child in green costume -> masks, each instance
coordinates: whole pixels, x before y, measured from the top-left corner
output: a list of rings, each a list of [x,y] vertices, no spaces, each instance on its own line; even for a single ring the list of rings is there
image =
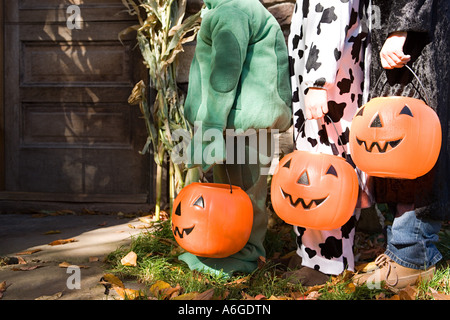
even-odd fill
[[[256,150],[258,162],[249,161],[250,153],[256,151],[249,138],[245,146],[245,152],[242,148],[236,149],[225,144],[227,139],[223,134],[208,142],[203,139],[205,131],[212,129],[225,133],[227,128],[239,133],[251,128],[259,140],[272,145],[270,129],[287,130],[291,123],[291,98],[287,47],[283,34],[277,21],[261,4],[258,0],[203,0],[207,8],[203,14],[201,28],[197,37],[197,44],[189,75],[189,87],[185,105],[185,116],[190,123],[196,125],[189,149],[191,161],[188,167],[200,165],[205,172],[213,167],[214,183],[228,183],[228,175],[232,184],[239,186],[247,193],[252,201],[254,213],[254,223],[249,241],[241,251],[227,258],[202,258],[189,253],[182,254],[179,259],[187,263],[191,269],[212,273],[252,272],[256,268],[259,256],[266,256],[263,244],[266,231],[268,214],[266,207],[267,185],[267,175],[261,174],[269,165],[265,147]],[[231,152],[235,153],[246,153],[245,163],[238,164],[226,155]],[[268,129],[268,134],[259,134],[258,129]],[[214,151],[209,158],[202,155]]]

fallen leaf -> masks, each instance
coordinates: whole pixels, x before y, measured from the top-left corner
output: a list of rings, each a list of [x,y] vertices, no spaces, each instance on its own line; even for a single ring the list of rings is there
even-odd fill
[[[20,264],[27,264],[27,263],[23,258],[19,256],[20,257],[17,257],[19,265]]]
[[[306,297],[304,293],[300,292],[291,292],[291,297],[295,300],[305,300]]]
[[[150,292],[154,297],[159,299],[162,300],[171,299],[177,297],[182,289],[180,285],[178,284],[174,287],[173,287],[169,284],[166,282],[159,280],[150,287]]]
[[[70,239],[61,239],[53,241],[47,245],[49,245],[53,246],[57,245],[61,245],[69,243],[79,241],[73,238]]]
[[[66,268],[72,265],[73,264],[71,264],[67,262],[63,262],[58,265],[58,266],[62,268]]]
[[[207,290],[204,292],[198,294],[193,300],[211,300],[213,298],[214,292],[214,288],[210,288],[212,289]]]
[[[400,298],[400,300],[415,300],[418,292],[418,290],[416,287],[408,285],[408,286],[398,292],[398,294]]]
[[[375,297],[376,300],[386,300],[386,296],[385,293],[381,292],[382,293],[377,294]]]
[[[150,288],[150,291],[153,293],[157,293],[162,290],[164,290],[170,287],[171,287],[169,283],[166,282],[161,280],[157,280]]]
[[[13,271],[30,271],[36,269],[43,266],[39,265],[34,265],[36,266],[32,266],[24,267],[26,266],[20,267],[12,268]]]
[[[315,292],[321,289],[326,285],[324,284],[320,284],[322,285],[317,285],[309,287],[307,291],[304,293],[305,295],[306,296],[313,292]]]
[[[373,261],[371,262],[365,263],[355,266],[355,269],[357,272],[366,273],[370,272],[378,268],[377,264]]]
[[[194,298],[200,293],[196,292],[192,292],[188,293],[176,296],[176,297],[171,298],[171,300],[194,300]]]
[[[0,282],[0,299],[2,299],[3,295],[3,294],[9,286],[9,285],[6,284],[6,281],[2,281],[4,282]]]
[[[85,208],[81,211],[83,211],[83,213],[91,215],[95,215],[96,213],[95,211],[88,209]]]
[[[351,293],[355,292],[356,288],[356,287],[353,283],[349,283],[344,290],[347,294],[351,294]]]
[[[308,294],[305,298],[305,300],[317,300],[320,296],[321,294],[317,291],[312,291],[312,292]]]
[[[0,259],[1,264],[11,265],[20,264],[27,264],[27,263],[22,257],[18,256],[19,257],[5,257]]]
[[[150,288],[150,293],[155,297],[163,300],[169,296],[170,296],[170,294],[174,292],[172,289],[175,289],[170,286],[170,284],[164,281],[160,280],[157,280]]]
[[[137,255],[135,252],[131,251],[126,255],[126,256],[121,259],[121,264],[125,266],[137,266]]]
[[[220,300],[218,301],[224,300],[229,296],[230,292],[227,290],[225,290],[222,294],[212,298],[214,299],[212,300]]]
[[[113,286],[113,288],[119,295],[122,299],[127,300],[135,300],[139,298],[144,296],[142,292],[139,290],[132,289],[115,286]]]
[[[432,288],[430,288],[431,293],[432,297],[436,300],[450,300],[450,295],[446,294],[440,293],[436,290]]]
[[[250,279],[250,275],[244,277],[233,281],[225,284],[225,286],[232,287],[232,288],[241,289],[248,288],[248,285],[244,284]]]
[[[60,233],[62,232],[59,230],[52,230],[45,232],[44,235],[61,234]]]
[[[17,253],[17,255],[27,255],[32,254],[43,250],[41,249],[31,249],[33,250],[28,250]]]
[[[63,294],[63,292],[59,292],[55,294],[50,296],[41,296],[35,299],[36,300],[56,300],[60,298]]]
[[[258,268],[261,269],[267,262],[265,257],[263,256],[259,256],[257,262]]]
[[[290,300],[290,298],[285,296],[278,296],[278,297],[273,295],[268,299],[266,300]]]
[[[172,298],[178,296],[182,289],[182,287],[178,284],[174,287],[168,288],[165,292],[165,298],[171,299]]]
[[[156,221],[152,216],[142,216],[144,217],[139,217],[139,221],[144,222],[142,223],[152,224]]]
[[[101,279],[100,278],[100,283],[105,284],[103,283],[108,283],[111,285],[112,285],[124,288],[124,284],[123,283],[119,278],[112,274],[108,273],[108,274],[103,275]]]
[[[100,260],[98,257],[89,257],[89,262],[96,262]]]
[[[62,268],[67,268],[73,266],[75,266],[79,268],[85,269],[89,268],[89,266],[81,265],[75,265],[68,262],[63,262],[58,265],[58,266]]]

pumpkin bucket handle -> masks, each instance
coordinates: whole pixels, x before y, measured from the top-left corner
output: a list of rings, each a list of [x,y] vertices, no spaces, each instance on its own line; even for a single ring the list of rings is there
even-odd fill
[[[419,84],[422,90],[424,95],[423,99],[425,103],[429,106],[429,100],[428,96],[427,91],[424,86],[422,82],[417,75],[412,69],[410,66],[406,65],[404,65],[412,74],[415,77]],[[374,86],[374,88],[377,88],[379,84],[382,77],[383,72],[378,78]],[[419,91],[420,96],[422,97],[422,96]],[[418,91],[417,88],[416,90]]]

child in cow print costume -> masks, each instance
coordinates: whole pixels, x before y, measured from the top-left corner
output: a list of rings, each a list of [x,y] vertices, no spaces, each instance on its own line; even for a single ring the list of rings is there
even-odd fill
[[[349,129],[352,118],[365,99],[363,95],[366,52],[368,33],[368,23],[367,18],[368,0],[297,0],[292,19],[291,28],[288,44],[291,73],[295,143],[297,149],[344,156],[353,165],[348,149]],[[298,246],[297,253],[302,259],[302,268],[287,274],[291,280],[307,285],[313,285],[325,282],[330,274],[337,275],[346,269],[354,270],[353,241],[356,221],[359,217],[360,209],[363,205],[370,205],[365,176],[358,171],[361,189],[359,202],[353,216],[345,225],[338,229],[328,231],[307,229],[294,225]],[[331,118],[338,132],[328,118],[325,114]]]

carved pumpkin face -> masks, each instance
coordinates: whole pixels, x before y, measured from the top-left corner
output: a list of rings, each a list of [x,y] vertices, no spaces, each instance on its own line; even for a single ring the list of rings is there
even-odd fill
[[[439,120],[435,112],[421,100],[407,97],[379,97],[371,100],[358,111],[352,121],[350,132],[350,148],[353,160],[357,167],[372,176],[397,178],[413,179],[426,174],[434,165],[439,155],[441,143],[441,129]]]
[[[210,183],[192,183],[181,190],[174,202],[172,216],[172,230],[177,243],[185,250],[195,255],[204,257],[221,258],[229,256],[241,250],[249,240],[253,222],[253,209],[251,201],[247,194],[237,186],[232,186],[232,193],[229,185]]]
[[[328,230],[339,228],[348,221],[354,211],[358,195],[358,181],[356,173],[351,165],[342,158],[331,155],[296,150],[283,158],[278,165],[272,178],[271,193],[272,206],[279,217],[289,224],[313,229]]]

